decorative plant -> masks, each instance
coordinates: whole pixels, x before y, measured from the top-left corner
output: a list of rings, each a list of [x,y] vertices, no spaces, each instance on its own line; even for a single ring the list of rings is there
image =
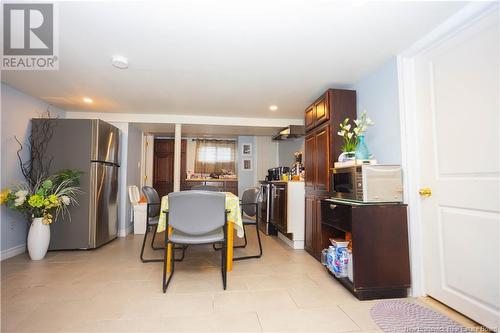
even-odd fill
[[[26,181],[10,189],[4,189],[0,194],[0,203],[25,214],[29,222],[34,218],[43,218],[43,223],[48,224],[52,223],[54,218],[60,214],[65,215],[70,205],[77,204],[76,196],[80,192],[79,183],[82,172],[74,170],[63,170],[50,177],[49,172],[52,162],[52,157],[47,155],[47,147],[53,136],[53,129],[55,122],[50,121],[51,117],[50,111],[48,110],[39,116],[43,121],[32,122],[31,134],[24,145],[16,136],[15,138],[19,146],[17,153],[19,167]],[[28,151],[28,158],[23,160],[22,153],[25,147]]]
[[[354,120],[355,127],[351,131],[352,125],[349,123],[350,119],[345,117],[344,121],[340,124],[340,131],[336,133],[344,139],[344,143],[341,149],[344,152],[351,152],[355,151],[357,146],[359,137],[363,135],[369,127],[375,124],[371,119],[367,117],[366,112],[367,111],[363,111],[360,118]]]
[[[16,186],[15,189],[4,189],[0,194],[0,204],[5,204],[8,208],[16,210],[32,218],[43,218],[43,223],[48,224],[52,223],[54,219],[61,215],[69,214],[68,210],[69,206],[78,204],[76,198],[77,194],[81,192],[79,186],[79,182],[82,172],[74,170],[64,170],[45,179],[38,179],[33,187],[28,183],[23,183]]]

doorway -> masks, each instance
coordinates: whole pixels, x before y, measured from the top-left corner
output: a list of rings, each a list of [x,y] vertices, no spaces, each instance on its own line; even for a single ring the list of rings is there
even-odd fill
[[[161,197],[173,191],[174,177],[174,162],[175,140],[171,138],[154,138],[153,165],[153,186]],[[186,150],[187,144],[186,139],[182,139],[181,144],[181,182],[180,186],[181,190],[185,188],[186,172]]]

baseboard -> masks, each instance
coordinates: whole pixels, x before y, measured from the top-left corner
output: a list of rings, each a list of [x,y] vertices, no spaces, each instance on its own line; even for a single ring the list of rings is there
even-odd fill
[[[291,240],[280,232],[278,232],[278,238],[285,243],[290,247],[296,250],[300,250],[304,249],[304,241],[295,240],[293,241]]]
[[[26,244],[23,244],[1,251],[0,257],[0,261],[2,261],[20,254],[24,253],[26,250]]]
[[[127,228],[119,230],[117,236],[120,237],[125,237],[133,232],[133,224],[129,224],[129,226]]]

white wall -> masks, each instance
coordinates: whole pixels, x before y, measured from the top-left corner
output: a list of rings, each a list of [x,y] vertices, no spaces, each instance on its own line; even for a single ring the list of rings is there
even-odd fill
[[[271,136],[256,136],[255,139],[256,145],[255,149],[256,159],[256,175],[257,181],[264,180],[268,173],[268,169],[275,167],[279,165],[278,150],[278,141],[273,141]]]
[[[139,187],[141,183],[142,136],[142,131],[128,123],[112,122],[111,124],[120,129],[120,166],[119,177],[118,196],[119,200],[118,225],[118,236],[123,237],[132,232],[133,224],[133,218],[128,193],[128,186],[135,185]]]
[[[130,203],[128,199],[128,186],[134,185],[138,186],[140,191],[141,181],[141,171],[142,149],[142,131],[134,126],[129,124],[128,133],[127,167],[127,187],[127,201],[126,199],[127,207],[127,212],[125,222],[125,230],[126,234],[132,230],[133,222],[133,215],[132,210]]]
[[[350,88],[356,90],[357,94],[357,112],[359,116],[365,109],[370,118],[375,122],[374,126],[369,128],[365,136],[367,145],[376,160],[380,163],[391,164],[401,164],[401,142],[399,110],[398,82],[397,62],[395,56],[379,68]]]
[[[279,157],[278,166],[282,166],[291,167],[294,162],[295,164],[295,158],[294,153],[298,151],[304,152],[304,144],[305,140],[303,136],[300,138],[290,139],[279,141],[278,146],[279,153]]]
[[[38,116],[47,110],[48,104],[40,100],[25,94],[3,83],[2,82],[1,87],[1,178],[0,188],[8,187],[24,181],[24,179],[20,171],[16,153],[18,149],[14,136],[25,142],[29,136],[31,128],[30,119]],[[1,243],[2,259],[15,255],[24,251],[27,233],[27,223],[21,214],[2,206],[0,210],[1,222]],[[64,117],[64,111],[50,106],[51,115],[55,116]],[[28,151],[25,149],[22,153],[22,158],[27,158]]]
[[[128,152],[128,138],[129,124],[124,122],[111,122],[111,124],[120,129],[120,160],[118,194],[118,236],[122,237],[126,236],[130,212],[130,206],[128,198],[127,181]]]

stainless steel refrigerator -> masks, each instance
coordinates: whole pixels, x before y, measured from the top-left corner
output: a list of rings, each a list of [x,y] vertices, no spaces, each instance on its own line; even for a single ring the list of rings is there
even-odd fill
[[[51,238],[49,250],[86,249],[96,248],[116,238],[118,229],[118,190],[119,168],[119,130],[110,124],[98,119],[89,120],[83,119],[51,119],[53,134],[47,148],[47,157],[52,158],[51,173],[66,169],[76,169],[84,172],[81,178],[81,188],[83,193],[78,195],[79,206],[70,207],[70,214],[71,218],[59,216],[51,225]],[[48,121],[41,119],[33,119],[33,122]]]

